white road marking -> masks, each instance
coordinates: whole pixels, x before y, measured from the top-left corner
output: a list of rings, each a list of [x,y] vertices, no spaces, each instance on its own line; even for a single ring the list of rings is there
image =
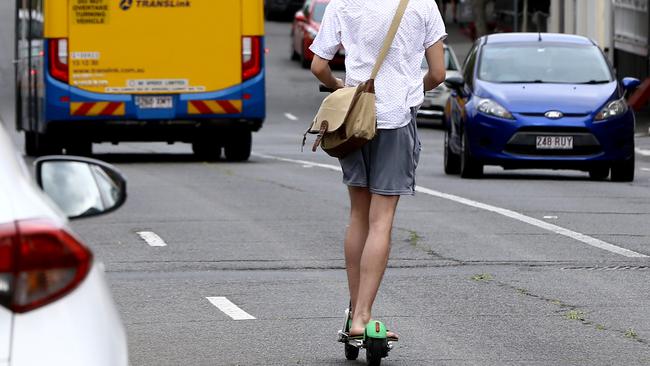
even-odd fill
[[[636,153],[643,156],[650,156],[650,150],[643,149],[639,148],[635,148]]]
[[[211,303],[224,313],[230,317],[234,320],[255,320],[256,318],[246,312],[233,303],[225,297],[206,297]]]
[[[290,113],[285,113],[285,117],[290,120],[292,121],[296,121],[299,119],[296,116]]]
[[[558,216],[554,216],[550,215],[549,216],[545,216],[542,218],[547,219],[558,219]]]
[[[627,257],[644,258],[649,256],[635,252],[571,230],[555,225],[506,209],[486,204],[468,199],[458,196],[441,192],[418,186],[415,191],[425,194],[436,197],[453,201],[468,206],[499,214],[555,233],[564,236],[574,239],[588,245]],[[339,166],[285,158],[262,154],[253,154],[257,157],[297,164],[313,166],[340,172],[342,171]]]
[[[650,168],[641,168],[640,170],[642,171],[649,172],[650,172]]]
[[[307,165],[313,167],[317,167],[325,169],[334,170],[332,171],[342,172],[342,169],[338,166],[331,165],[318,163],[304,160],[291,159],[274,156],[263,154],[254,153],[251,155],[263,158],[273,160],[286,162],[296,164],[300,164],[304,166]]]
[[[167,245],[163,239],[153,232],[147,231],[143,231],[141,232],[137,232],[137,236],[138,235],[149,245],[153,247],[163,247],[167,246]]]

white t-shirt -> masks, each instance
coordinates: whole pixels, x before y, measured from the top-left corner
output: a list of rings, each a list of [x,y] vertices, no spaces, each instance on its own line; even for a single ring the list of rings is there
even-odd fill
[[[411,121],[410,108],[418,106],[423,103],[423,80],[421,66],[425,50],[448,36],[435,0],[410,0],[394,41],[375,82],[378,129],[393,129],[403,127]],[[355,86],[368,80],[399,4],[399,0],[332,0],[326,9],[319,33],[309,49],[323,59],[332,60],[342,44],[346,51],[346,86]]]

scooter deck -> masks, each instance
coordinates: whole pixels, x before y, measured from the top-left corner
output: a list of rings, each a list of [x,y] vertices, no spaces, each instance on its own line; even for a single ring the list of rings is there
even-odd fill
[[[364,339],[355,337],[351,339],[348,334],[341,329],[338,333],[338,342],[348,344],[358,348],[365,348],[366,343]],[[397,339],[388,338],[388,350],[390,351],[394,347],[394,343],[398,341]]]

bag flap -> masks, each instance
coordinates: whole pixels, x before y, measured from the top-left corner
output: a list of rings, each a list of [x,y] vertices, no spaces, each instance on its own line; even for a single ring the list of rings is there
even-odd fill
[[[358,87],[345,87],[337,90],[326,98],[324,100],[321,105],[312,125],[309,131],[311,133],[318,133],[322,122],[325,121],[329,122],[327,132],[331,132],[340,128],[343,123],[353,101],[357,92]]]

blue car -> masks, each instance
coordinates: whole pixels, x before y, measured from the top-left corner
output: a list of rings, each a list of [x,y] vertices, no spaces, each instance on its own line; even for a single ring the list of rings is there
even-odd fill
[[[604,180],[611,174],[611,181],[632,181],[634,177],[634,114],[625,101],[626,93],[639,85],[638,79],[626,78],[619,82],[602,52],[591,40],[580,36],[557,34],[512,33],[485,36],[477,40],[465,61],[462,76],[451,77],[444,83],[453,91],[446,106],[445,121],[445,173],[459,174],[464,178],[477,178],[483,175],[483,166],[494,165],[509,169],[573,169],[589,172],[591,179]]]

